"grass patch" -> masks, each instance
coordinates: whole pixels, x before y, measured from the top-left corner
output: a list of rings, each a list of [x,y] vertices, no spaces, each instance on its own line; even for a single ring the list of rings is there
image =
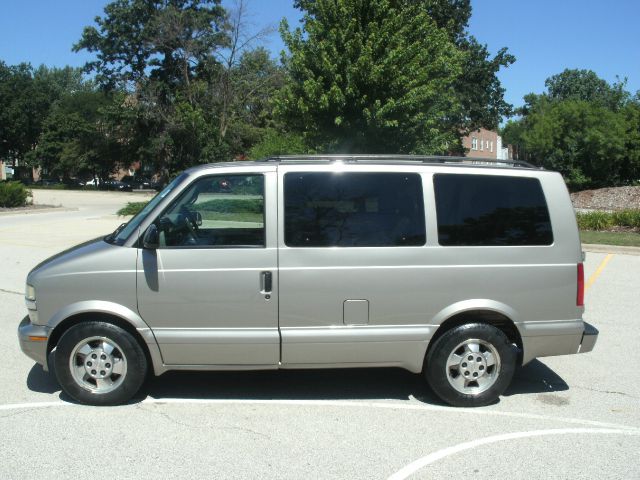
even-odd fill
[[[615,232],[593,231],[581,230],[580,233],[581,242],[589,244],[601,244],[623,246],[631,246],[640,247],[640,233],[626,232]]]
[[[640,247],[640,210],[633,210],[629,209],[625,210],[610,212],[594,211],[591,212],[577,213],[576,217],[580,231],[580,235],[582,243],[595,244],[602,244],[622,246],[631,246]]]
[[[210,200],[189,206],[189,210],[200,212],[204,220],[226,220],[230,221],[263,222],[263,200],[259,198],[253,199],[240,198],[236,199],[225,198]],[[134,215],[144,208],[147,202],[128,202],[126,206],[117,211],[118,215],[123,216]]]
[[[125,216],[134,215],[141,211],[148,202],[128,202],[126,206],[122,208],[117,211],[117,215],[121,216]]]
[[[30,190],[31,189],[42,190],[70,190],[72,189],[77,190],[83,188],[81,187],[72,187],[62,184],[46,185],[36,184],[34,183],[29,185]]]
[[[224,199],[215,199],[196,204],[189,207],[190,210],[199,212],[202,216],[203,220],[216,221],[227,221],[244,222],[263,223],[263,200],[260,198],[251,199],[241,198],[236,199],[230,198]]]
[[[195,204],[189,208],[193,210],[199,211],[204,214],[204,212],[220,212],[227,213],[232,212],[241,213],[257,213],[262,214],[263,210],[263,200],[259,198],[248,199],[244,198],[239,198],[235,199],[231,198],[224,198],[220,199],[214,199]]]
[[[263,223],[263,217],[262,213],[241,212],[237,213],[211,212],[203,211],[205,212],[201,212],[203,220],[216,221],[227,221],[242,222]]]

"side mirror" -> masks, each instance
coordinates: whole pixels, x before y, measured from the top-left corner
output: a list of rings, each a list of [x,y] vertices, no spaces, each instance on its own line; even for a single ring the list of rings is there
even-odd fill
[[[143,248],[147,249],[156,250],[159,246],[159,233],[158,228],[156,224],[151,224],[147,229],[143,237]]]

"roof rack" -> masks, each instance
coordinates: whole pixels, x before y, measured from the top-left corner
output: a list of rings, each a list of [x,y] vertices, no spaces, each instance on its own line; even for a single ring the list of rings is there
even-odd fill
[[[323,162],[330,163],[334,162],[359,163],[413,163],[438,164],[460,164],[476,166],[539,168],[527,162],[519,160],[508,160],[485,158],[464,157],[456,156],[434,156],[412,155],[395,155],[335,154],[327,155],[322,154],[318,155],[296,155],[274,156],[268,158],[264,161],[270,162],[285,163],[312,163]]]

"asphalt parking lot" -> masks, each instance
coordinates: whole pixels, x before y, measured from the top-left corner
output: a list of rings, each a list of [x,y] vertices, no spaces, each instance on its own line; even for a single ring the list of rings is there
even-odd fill
[[[0,479],[103,477],[118,478],[361,478],[365,479],[406,478],[640,478],[640,337],[639,330],[640,256],[604,252],[587,253],[585,268],[587,284],[585,319],[600,328],[600,337],[593,353],[540,359],[519,370],[510,388],[496,405],[475,409],[456,409],[441,405],[418,376],[396,369],[219,373],[169,373],[150,381],[132,405],[103,408],[76,405],[61,393],[54,379],[20,352],[16,336],[17,323],[26,315],[23,298],[25,275],[39,261],[71,245],[112,231],[122,220],[112,214],[129,199],[140,199],[140,193],[35,191],[37,202],[65,205],[66,210],[0,216]]]

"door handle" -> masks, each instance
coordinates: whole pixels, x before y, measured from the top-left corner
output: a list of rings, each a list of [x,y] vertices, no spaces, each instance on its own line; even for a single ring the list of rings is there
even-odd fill
[[[261,272],[261,281],[262,293],[268,294],[267,293],[272,293],[272,272],[268,271],[263,271],[265,272]]]

